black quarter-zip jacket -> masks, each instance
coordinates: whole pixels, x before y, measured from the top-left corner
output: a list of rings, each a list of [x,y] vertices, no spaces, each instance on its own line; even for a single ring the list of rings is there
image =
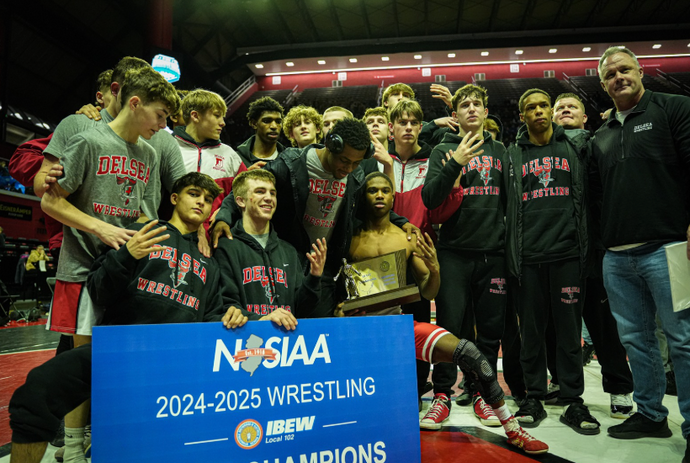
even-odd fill
[[[593,173],[589,179],[601,181],[593,190],[602,202],[601,227],[604,246],[608,248],[623,245],[647,242],[664,243],[674,241],[684,241],[690,218],[690,97],[660,93],[646,90],[635,108],[626,118],[623,125],[615,118],[615,110],[595,134],[592,147]]]

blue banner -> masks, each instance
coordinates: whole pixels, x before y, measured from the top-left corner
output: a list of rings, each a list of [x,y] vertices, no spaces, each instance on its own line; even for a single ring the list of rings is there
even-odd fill
[[[250,322],[238,329],[228,330],[219,323],[95,327],[93,331],[92,442],[93,462],[105,462],[346,463],[421,462],[417,404],[413,324],[411,315],[330,319],[300,320],[296,330],[289,332],[264,321]]]

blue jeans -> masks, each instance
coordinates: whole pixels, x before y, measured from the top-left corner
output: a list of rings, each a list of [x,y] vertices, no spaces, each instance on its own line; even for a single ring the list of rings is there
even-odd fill
[[[690,309],[673,312],[668,269],[664,247],[657,245],[645,245],[625,251],[607,251],[603,263],[603,275],[612,313],[616,320],[620,337],[629,358],[634,382],[634,399],[638,406],[638,412],[653,421],[660,422],[668,415],[668,409],[662,405],[666,384],[665,373],[658,342],[655,333],[656,326],[655,319],[657,313],[667,336],[672,359],[675,367],[677,384],[686,385],[678,388],[679,407],[683,417],[682,432],[685,438],[690,434],[690,385]]]

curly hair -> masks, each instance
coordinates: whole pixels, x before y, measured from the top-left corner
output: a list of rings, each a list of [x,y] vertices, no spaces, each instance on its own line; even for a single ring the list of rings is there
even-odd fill
[[[285,135],[291,142],[293,146],[297,146],[297,143],[292,134],[293,129],[301,123],[302,116],[308,122],[313,122],[317,130],[316,137],[316,142],[320,141],[323,135],[323,117],[314,108],[302,105],[298,105],[290,109],[283,122],[283,130]]]
[[[270,97],[263,97],[251,102],[248,109],[247,118],[250,123],[255,122],[259,120],[263,112],[279,112],[282,118],[284,114],[284,108],[275,100]]]
[[[339,135],[345,144],[350,146],[356,150],[365,150],[369,147],[371,140],[369,131],[365,123],[360,120],[352,118],[346,118],[336,123],[329,133],[329,136],[334,135]]]

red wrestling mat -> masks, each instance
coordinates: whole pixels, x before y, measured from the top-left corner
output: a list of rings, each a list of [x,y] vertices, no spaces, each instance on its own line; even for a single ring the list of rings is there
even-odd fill
[[[15,328],[20,327],[40,325],[46,325],[47,321],[47,318],[42,318],[37,321],[33,322],[17,321],[11,320],[4,326],[0,326],[0,329]]]
[[[55,348],[47,350],[0,355],[0,446],[7,444],[11,441],[11,431],[9,425],[9,419],[8,406],[12,395],[16,388],[23,384],[29,371],[33,368],[43,363],[51,358],[55,356]]]
[[[530,456],[518,449],[508,445],[505,437],[477,427],[467,427],[445,426],[439,431],[420,431],[422,463],[472,462],[491,463],[530,463],[534,462],[565,463],[570,461],[548,453],[542,455]]]

